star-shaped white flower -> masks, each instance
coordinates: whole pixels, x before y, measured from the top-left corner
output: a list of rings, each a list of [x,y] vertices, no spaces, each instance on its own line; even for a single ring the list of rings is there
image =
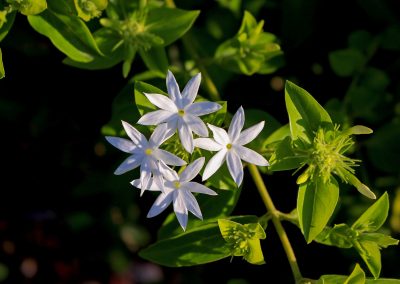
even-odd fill
[[[177,129],[182,144],[186,151],[192,153],[194,149],[192,132],[202,137],[208,137],[208,130],[205,124],[199,117],[217,111],[222,107],[218,104],[213,102],[198,102],[194,103],[200,85],[201,77],[200,73],[194,76],[187,84],[181,94],[179,87],[172,72],[168,71],[166,82],[169,98],[161,94],[152,94],[144,93],[150,102],[161,109],[146,114],[139,119],[138,123],[144,125],[158,125],[165,122],[168,126],[168,131],[174,133]]]
[[[156,216],[162,212],[173,202],[174,211],[181,226],[185,231],[187,225],[188,217],[188,211],[194,214],[197,218],[202,219],[202,214],[198,203],[192,193],[201,193],[209,195],[217,195],[216,192],[199,183],[190,181],[197,176],[204,164],[205,158],[201,157],[190,164],[184,169],[180,175],[179,175],[173,170],[165,166],[163,168],[164,178],[164,190],[158,197],[152,206],[147,216],[149,218]],[[153,191],[160,191],[159,186],[153,182],[149,189]],[[140,180],[134,180],[131,184],[141,189]]]
[[[203,173],[203,181],[207,179],[215,173],[222,165],[226,160],[229,171],[236,184],[239,186],[242,182],[243,178],[243,168],[241,160],[260,166],[268,166],[269,164],[265,158],[256,152],[248,148],[243,146],[255,139],[264,127],[264,121],[261,122],[241,132],[245,121],[244,111],[242,107],[240,107],[234,116],[232,120],[227,133],[224,129],[208,124],[209,128],[212,130],[214,139],[206,138],[199,138],[194,140],[195,147],[211,151],[219,151],[209,161]]]
[[[132,154],[115,170],[114,174],[119,175],[134,169],[140,165],[140,181],[142,190],[141,195],[147,189],[148,189],[151,183],[151,178],[153,175],[154,181],[162,186],[163,182],[163,177],[160,171],[159,163],[164,163],[169,165],[180,166],[184,165],[187,163],[173,154],[164,150],[157,148],[165,141],[172,136],[166,130],[167,127],[164,123],[156,128],[148,141],[145,136],[127,122],[122,121],[123,126],[131,141],[127,139],[116,137],[107,136],[106,139],[112,145],[120,150]]]

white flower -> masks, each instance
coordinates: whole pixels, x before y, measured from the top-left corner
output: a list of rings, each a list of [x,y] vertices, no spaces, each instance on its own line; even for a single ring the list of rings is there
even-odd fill
[[[139,119],[138,123],[144,125],[157,125],[166,122],[168,126],[168,131],[174,132],[178,130],[180,140],[184,148],[191,154],[194,149],[192,132],[202,137],[208,137],[208,130],[205,124],[199,117],[217,111],[222,107],[218,104],[213,102],[198,102],[194,103],[200,85],[201,77],[200,73],[193,77],[187,84],[181,94],[177,83],[173,74],[168,70],[166,82],[169,98],[161,94],[153,94],[143,93],[151,103],[160,108],[160,110],[149,112]]]
[[[173,203],[174,210],[181,227],[185,230],[187,225],[188,217],[188,210],[198,218],[202,219],[202,214],[199,206],[192,192],[201,193],[209,195],[217,195],[217,193],[201,184],[191,181],[200,171],[206,158],[202,157],[190,164],[184,169],[180,175],[179,175],[173,170],[164,165],[163,171],[165,175],[164,186],[164,190],[158,197],[152,206],[147,216],[149,218],[153,217],[161,213],[168,207],[170,203]],[[149,189],[153,191],[160,191],[159,186],[153,182]],[[141,187],[140,180],[135,180],[131,183],[139,189]]]
[[[219,151],[209,161],[203,173],[203,181],[207,179],[215,173],[222,165],[226,160],[229,171],[236,184],[239,186],[242,182],[243,178],[243,168],[241,160],[260,166],[268,166],[269,164],[267,160],[255,151],[243,146],[255,139],[264,127],[264,121],[261,122],[241,132],[245,121],[244,111],[242,107],[240,107],[234,116],[232,120],[227,133],[224,129],[208,124],[209,128],[212,130],[214,139],[206,138],[199,138],[194,140],[195,147],[211,151]]]
[[[158,148],[164,141],[171,137],[171,134],[167,135],[168,134],[166,130],[167,127],[164,123],[156,128],[148,141],[145,136],[127,122],[122,121],[123,126],[131,141],[123,138],[106,136],[107,141],[115,147],[124,152],[132,154],[115,170],[114,174],[119,175],[134,169],[140,165],[140,181],[142,190],[141,194],[143,194],[144,190],[148,189],[151,183],[152,174],[156,183],[160,184],[162,187],[163,180],[159,165],[161,162],[170,165],[179,166],[186,165],[185,161],[166,151]]]

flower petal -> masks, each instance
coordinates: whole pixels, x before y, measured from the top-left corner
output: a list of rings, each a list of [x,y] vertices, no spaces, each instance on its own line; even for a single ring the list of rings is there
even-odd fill
[[[183,229],[184,230],[186,229],[188,218],[188,211],[185,202],[184,196],[183,196],[181,191],[177,190],[173,192],[173,204],[175,213],[178,220],[178,221]]]
[[[243,180],[243,176],[244,174],[243,170],[243,166],[239,156],[236,154],[234,150],[232,151],[233,150],[229,151],[228,150],[227,157],[226,157],[228,169],[231,175],[238,187],[240,186]]]
[[[234,145],[235,150],[241,159],[247,162],[251,163],[255,165],[262,166],[269,166],[269,162],[262,156],[256,152],[255,151],[243,146],[239,145]]]
[[[235,144],[244,145],[249,143],[257,137],[263,128],[264,126],[264,121],[261,121],[261,122],[251,127],[246,129],[242,132],[240,133],[239,137],[235,142]]]
[[[143,125],[158,125],[162,123],[166,122],[172,119],[175,115],[174,113],[166,110],[157,110],[145,114],[139,119],[137,123]]]
[[[145,93],[144,94],[151,103],[161,109],[166,110],[172,112],[176,112],[179,110],[178,109],[175,104],[170,98],[166,96],[161,94]]]
[[[242,107],[240,107],[233,117],[228,130],[228,134],[231,140],[232,141],[236,141],[239,137],[241,131],[244,125],[245,119],[244,111]]]
[[[182,107],[184,107],[190,104],[192,104],[196,97],[198,92],[201,80],[201,73],[198,73],[198,74],[191,78],[187,84],[182,92]]]
[[[224,163],[227,150],[226,149],[222,149],[210,159],[204,170],[202,178],[203,181],[207,179],[215,173],[222,165]]]
[[[178,121],[178,132],[182,145],[185,149],[187,152],[192,153],[194,149],[193,138],[192,132],[185,122],[181,119],[179,120]]]
[[[154,152],[154,157],[168,165],[177,166],[182,166],[186,164],[186,162],[175,155],[169,152],[162,149],[155,149]]]
[[[152,191],[162,191],[159,185],[152,180],[150,184],[150,185],[147,190]],[[140,179],[136,179],[131,182],[131,185],[140,189],[142,188]]]
[[[205,162],[205,158],[204,157],[200,157],[190,164],[184,169],[180,175],[180,179],[179,177],[180,182],[186,182],[190,181],[198,175]]]
[[[115,171],[114,174],[116,175],[120,175],[134,169],[140,165],[143,159],[143,156],[139,155],[131,155],[123,161]]]
[[[206,126],[202,120],[196,116],[195,116],[188,114],[183,117],[183,118],[185,122],[191,130],[195,133],[200,136],[207,137],[208,135],[208,130]]]
[[[161,160],[159,162],[159,168],[160,172],[167,181],[175,181],[179,180],[179,178],[178,174],[174,170],[169,167]]]
[[[216,192],[201,184],[196,182],[188,182],[181,186],[191,191],[192,192],[205,194],[210,195],[217,195],[217,193]]]
[[[227,133],[224,129],[208,124],[209,129],[210,128],[213,133],[213,137],[216,142],[224,146],[225,146],[230,143],[231,143],[231,141]]]
[[[140,173],[141,189],[141,196],[146,189],[147,191],[150,186],[152,171],[150,162],[148,158],[144,158],[142,161],[140,169]]]
[[[185,204],[187,208],[187,210],[194,214],[196,217],[202,220],[202,214],[199,205],[197,201],[191,192],[183,189],[182,194],[185,201]]]
[[[122,151],[127,153],[131,153],[136,147],[134,143],[131,141],[123,138],[107,136],[104,138],[112,145]]]
[[[147,218],[150,218],[155,216],[163,212],[169,205],[172,201],[173,194],[172,192],[168,194],[161,193],[160,195],[159,195],[149,211],[147,215]]]
[[[222,106],[216,103],[212,102],[196,102],[187,106],[186,107],[184,111],[196,116],[200,116],[212,113],[217,111],[222,108]]]
[[[173,135],[173,131],[169,131],[168,126],[166,123],[162,123],[164,124],[161,124],[156,127],[149,140],[151,147],[155,148],[159,147],[159,146]]]
[[[210,151],[218,151],[225,147],[216,142],[215,141],[214,139],[206,138],[196,138],[198,139],[194,139],[194,144],[196,147]]]
[[[179,88],[179,87],[173,74],[169,69],[167,75],[166,79],[166,83],[169,96],[171,99],[180,110],[182,108],[182,104],[181,100],[182,100],[181,94]]]
[[[147,141],[146,137],[130,124],[124,121],[122,121],[122,124],[127,134],[134,144],[138,145],[139,144],[143,145],[144,147],[147,146]]]

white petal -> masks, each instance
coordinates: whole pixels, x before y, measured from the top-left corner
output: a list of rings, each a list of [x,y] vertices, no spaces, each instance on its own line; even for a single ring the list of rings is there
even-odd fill
[[[244,125],[245,119],[244,111],[242,107],[240,107],[233,117],[228,130],[228,134],[231,140],[232,141],[236,141],[237,138],[238,140],[241,131]]]
[[[183,118],[185,122],[193,132],[200,136],[205,137],[209,136],[208,135],[208,130],[206,126],[202,120],[196,116],[195,116],[188,114],[183,117]]]
[[[122,138],[117,137],[105,136],[106,140],[115,147],[122,151],[127,153],[131,153],[136,147],[134,143],[132,141]]]
[[[122,124],[128,136],[129,136],[133,143],[137,145],[140,144],[144,146],[148,145],[147,144],[147,140],[143,134],[138,131],[138,130],[128,123],[124,121],[122,121]]]
[[[159,167],[160,171],[164,178],[168,181],[175,181],[179,180],[179,178],[178,174],[174,170],[169,167],[161,160],[159,162]]]
[[[121,163],[119,167],[115,170],[114,174],[116,175],[120,175],[134,169],[140,165],[143,159],[144,158],[140,155],[131,155]]]
[[[224,129],[208,124],[208,126],[211,130],[213,133],[213,137],[216,142],[220,144],[225,146],[230,143],[231,143],[231,141],[227,133]]]
[[[184,107],[192,103],[195,99],[197,95],[199,88],[201,80],[201,73],[198,73],[198,74],[191,78],[187,84],[182,92],[182,106]]]
[[[150,218],[155,216],[159,214],[165,210],[169,205],[172,201],[173,192],[172,194],[172,192],[168,194],[161,193],[160,195],[159,195],[149,211],[147,215],[147,218]]]
[[[161,109],[166,110],[172,112],[177,112],[178,110],[175,104],[171,99],[164,95],[160,94],[154,94],[144,93],[144,94],[151,103]]]
[[[252,164],[260,166],[269,166],[269,164],[267,160],[262,156],[256,152],[255,151],[243,146],[238,145],[234,145],[235,150],[241,159]]]
[[[173,131],[169,131],[168,125],[166,123],[162,123],[164,124],[161,124],[156,127],[149,140],[149,142],[152,148],[156,148],[159,147],[159,146],[173,135]]]
[[[148,189],[150,186],[152,171],[150,162],[148,158],[144,158],[146,159],[143,159],[140,169],[140,173],[141,189],[141,195],[142,195],[144,191]]]
[[[264,126],[264,121],[261,121],[261,122],[247,129],[240,133],[239,137],[235,142],[235,144],[244,145],[249,143],[257,137],[263,128]]]
[[[203,181],[207,179],[215,173],[222,165],[224,163],[227,150],[226,149],[222,149],[210,159],[204,170],[202,179]]]
[[[187,112],[191,114],[196,116],[200,116],[212,113],[217,111],[222,108],[222,106],[216,103],[212,102],[196,102],[190,105],[185,108],[185,112]]]
[[[157,110],[145,114],[139,119],[137,123],[143,125],[158,125],[162,123],[166,122],[172,119],[175,115],[174,113],[166,110]]]
[[[152,180],[148,189],[146,190],[153,191],[162,191],[159,185]],[[140,179],[136,179],[132,181],[131,184],[132,185],[140,189],[142,188]]]
[[[159,160],[164,162],[165,164],[175,166],[182,166],[186,164],[186,162],[175,155],[169,152],[162,149],[155,149],[153,155]]]
[[[182,98],[180,92],[179,87],[174,76],[172,72],[168,70],[167,78],[166,79],[166,83],[169,96],[171,99],[180,110],[182,107],[182,101],[181,103]]]
[[[185,184],[181,186],[191,191],[192,192],[205,194],[210,195],[217,195],[217,193],[216,192],[201,184],[196,182],[188,182]]]
[[[182,194],[186,204],[187,210],[194,214],[197,218],[202,219],[202,214],[199,205],[197,201],[191,192],[186,190],[182,190]]]
[[[218,151],[225,147],[225,145],[221,145],[216,142],[215,141],[215,140],[208,138],[196,138],[198,139],[194,139],[194,144],[196,147],[210,151]]]
[[[228,169],[231,175],[238,187],[240,186],[243,180],[243,174],[244,176],[242,163],[239,156],[236,154],[234,150],[232,151],[233,150],[229,151],[228,150],[227,157],[226,157]]]
[[[205,162],[205,158],[204,157],[200,157],[186,167],[182,172],[179,179],[181,183],[182,182],[186,182],[190,181],[198,175]]]
[[[179,223],[184,230],[186,229],[188,218],[188,213],[184,198],[181,191],[177,190],[178,191],[173,192],[173,204],[175,213]]]
[[[193,137],[192,133],[190,129],[182,119],[181,119],[179,120],[178,121],[178,132],[182,145],[185,149],[187,152],[192,153],[194,149],[193,138]]]

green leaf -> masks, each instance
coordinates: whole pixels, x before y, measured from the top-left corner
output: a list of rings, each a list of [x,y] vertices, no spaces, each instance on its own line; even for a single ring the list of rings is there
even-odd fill
[[[347,284],[361,284],[365,283],[366,280],[365,273],[357,263],[353,271],[347,279],[342,283]]]
[[[352,241],[357,235],[357,232],[353,230],[346,224],[334,225],[334,228],[326,227],[324,229],[315,239],[316,242],[326,245],[339,247],[340,248],[350,248],[353,246]]]
[[[0,48],[0,79],[4,78],[5,76],[5,72],[3,64],[2,56],[2,52]]]
[[[10,30],[13,25],[15,19],[16,11],[14,11],[10,13],[7,13],[5,17],[5,21],[2,26],[0,24],[0,42],[3,40]]]
[[[289,124],[285,124],[273,132],[265,141],[265,147],[268,148],[272,144],[274,144],[280,141],[286,139],[284,138],[289,137],[291,136]]]
[[[270,165],[269,170],[276,171],[281,171],[294,169],[299,168],[304,165],[308,158],[308,156],[299,156],[295,154],[292,148],[291,141],[291,137],[287,137],[276,144],[275,148],[271,157],[269,161]]]
[[[362,241],[370,241],[376,243],[377,243],[380,248],[386,248],[391,245],[398,245],[399,241],[399,240],[393,238],[387,235],[379,233],[364,233],[358,238]]]
[[[345,282],[348,277],[344,275],[323,275],[317,280],[316,284],[341,284]],[[394,279],[383,278],[377,279],[370,279],[369,278],[365,279],[365,284],[400,284],[400,280]]]
[[[97,45],[104,55],[105,56],[93,55],[93,59],[89,62],[81,62],[75,61],[68,57],[62,61],[64,62],[62,63],[72,66],[83,69],[94,70],[102,69],[106,69],[112,67],[120,62],[124,59],[124,52],[123,45],[119,45],[121,40],[120,36],[110,29],[106,28],[101,28],[92,34],[93,36],[97,44]]]
[[[354,75],[361,67],[365,60],[364,56],[359,50],[355,49],[343,49],[334,51],[329,54],[329,60],[331,67],[336,74],[337,75],[342,77],[346,77]]]
[[[376,279],[379,277],[381,269],[381,256],[378,244],[375,243],[370,241],[361,240],[358,242],[356,241],[354,246],[356,250],[357,250],[361,257],[367,265],[367,266],[374,277]]]
[[[209,196],[201,195],[195,196],[198,202],[203,213],[203,220],[195,218],[189,218],[187,226],[187,230],[201,226],[205,222],[216,221],[217,219],[226,217],[230,215],[235,207],[240,196],[241,188],[233,190],[215,190],[219,194],[210,198]],[[164,239],[182,233],[182,229],[177,220],[174,213],[171,213],[166,219],[163,224],[158,233],[158,239]]]
[[[246,255],[244,257],[245,260],[252,264],[259,265],[265,264],[263,253],[261,247],[260,240],[258,239],[249,239],[251,240],[247,240],[247,241],[249,248],[249,253]]]
[[[384,223],[388,215],[389,205],[389,199],[386,191],[380,198],[361,215],[353,224],[351,228],[358,231],[363,232],[373,232],[379,229]]]
[[[221,234],[217,222],[213,222],[198,226],[177,236],[159,241],[140,251],[139,255],[143,258],[161,265],[172,267],[191,266],[212,262],[226,257],[231,256],[231,252]],[[242,223],[257,222],[257,217],[253,216],[240,216],[229,218],[231,220]]]
[[[61,51],[73,60],[80,62],[89,62],[93,60],[96,55],[102,55],[102,54],[95,41],[88,27],[76,16],[68,16],[56,13],[48,9],[39,15],[33,16],[28,16],[28,20],[31,26],[39,33],[49,38],[54,45]]]
[[[339,193],[339,188],[336,180],[332,177],[330,181],[324,183],[322,179],[318,177],[316,180],[312,180],[300,186],[299,189],[297,201],[297,208],[299,219],[300,227],[305,238],[308,244],[315,239],[319,233],[323,230],[333,213],[338,201]]]
[[[74,0],[75,7],[77,11],[79,17],[83,19],[84,21],[88,21],[92,19],[92,18],[99,17],[101,14],[102,10],[106,9],[108,2],[108,0],[93,0],[87,1],[90,3],[81,3],[84,1],[80,0]],[[85,9],[85,5],[89,6],[90,9]]]
[[[154,71],[158,71],[161,75],[165,76],[168,70],[168,60],[166,52],[164,47],[154,46],[152,48],[146,51],[140,50],[139,49],[139,53],[145,64],[147,68]]]
[[[147,16],[146,23],[147,31],[156,35],[163,39],[164,41],[163,45],[165,46],[170,44],[175,41],[179,38],[183,36],[192,26],[194,22],[199,15],[200,11],[187,11],[179,9],[173,8],[154,8],[149,11]]]
[[[330,116],[322,106],[305,90],[296,85],[290,81],[286,81],[285,88],[285,99],[287,111],[289,116],[289,120],[292,139],[294,141],[300,138],[310,143],[313,139],[318,128],[327,124],[331,125],[332,123]]]
[[[26,0],[21,4],[20,4],[18,8],[20,12],[24,15],[28,16],[30,15],[34,15],[38,14],[42,12],[47,8],[47,4],[46,0]]]
[[[348,44],[350,48],[360,50],[361,52],[365,52],[369,47],[372,42],[373,39],[370,33],[364,30],[359,30],[351,33],[348,39]]]

